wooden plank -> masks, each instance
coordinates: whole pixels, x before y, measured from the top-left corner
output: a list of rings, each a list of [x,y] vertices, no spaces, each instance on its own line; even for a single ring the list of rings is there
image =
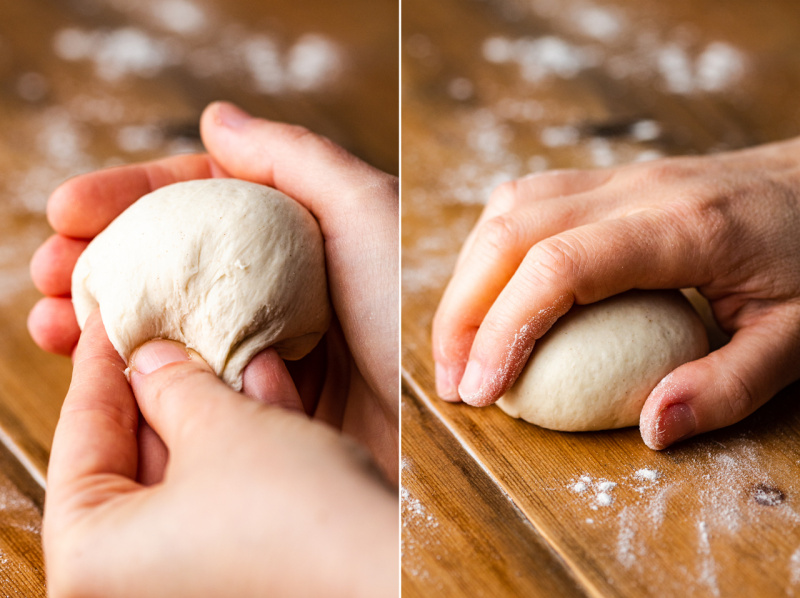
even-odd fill
[[[41,545],[41,527],[44,493],[39,483],[30,476],[27,471],[5,447],[0,444],[0,586],[2,595],[11,598],[33,598],[46,596],[43,555]]]
[[[402,596],[527,596],[531,597],[584,596],[561,562],[513,504],[431,413],[410,393],[404,391],[402,403],[403,447],[401,490],[402,540]]]
[[[588,4],[575,1],[531,3],[409,0],[404,3],[403,78],[403,365],[407,384],[533,525],[589,594],[629,596],[785,595],[797,592],[800,575],[797,481],[798,386],[790,387],[765,408],[738,425],[658,454],[645,448],[636,429],[590,434],[567,434],[549,431],[508,418],[496,406],[480,410],[435,399],[429,335],[432,315],[464,239],[494,185],[543,167],[599,167],[660,154],[704,153],[800,134],[797,104],[785,101],[797,87],[800,14],[791,2],[774,2],[768,8],[748,3],[617,1],[594,6],[611,10],[612,23],[623,24],[617,37],[601,39],[580,28]],[[590,58],[573,73],[558,72],[556,65],[538,80],[525,79],[522,61],[489,61],[488,40],[499,40],[496,59],[510,43],[530,43],[545,36],[562,42],[561,50]],[[657,123],[658,132],[651,140],[631,135],[630,124],[644,119]],[[703,60],[719,60],[728,78],[714,81],[700,75]],[[430,464],[425,476],[435,479],[438,466]]]

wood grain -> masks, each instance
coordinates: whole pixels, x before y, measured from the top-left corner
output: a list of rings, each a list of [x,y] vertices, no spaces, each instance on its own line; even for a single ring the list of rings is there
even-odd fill
[[[766,7],[740,1],[722,5],[711,1],[639,2],[621,0],[594,4],[620,28],[603,37],[587,2],[444,0],[434,3],[406,0],[403,12],[403,306],[402,319],[404,380],[417,399],[457,442],[453,455],[465,451],[496,486],[485,491],[508,496],[586,594],[596,596],[780,596],[800,593],[800,544],[797,447],[800,388],[795,384],[742,423],[657,454],[644,447],[636,429],[582,434],[551,432],[507,417],[496,407],[480,409],[440,402],[434,392],[430,339],[430,321],[463,241],[493,189],[499,183],[544,168],[595,168],[663,155],[703,153],[743,147],[800,134],[798,105],[789,99],[798,87],[800,13],[791,2],[775,2]],[[556,40],[582,64],[572,72],[559,72],[554,65],[538,79],[513,60],[490,61],[486,43],[527,44],[543,38]],[[404,563],[404,594],[420,595],[428,572],[441,572],[435,556],[452,548],[442,538],[435,551],[417,547],[413,571]],[[701,75],[703,60],[724,62],[728,77],[716,81]],[[643,120],[657,123],[657,134],[642,139],[632,134],[632,125]],[[447,466],[428,462],[415,475],[434,481]],[[496,537],[498,526],[474,519],[472,532]],[[465,509],[454,496],[441,511]],[[519,595],[509,586],[497,588],[496,596]],[[453,578],[469,574],[453,570]]]
[[[505,593],[532,597],[584,595],[558,558],[509,499],[431,413],[410,394],[404,393],[402,405],[403,446],[401,503],[403,578],[404,596],[458,595],[495,596]]]

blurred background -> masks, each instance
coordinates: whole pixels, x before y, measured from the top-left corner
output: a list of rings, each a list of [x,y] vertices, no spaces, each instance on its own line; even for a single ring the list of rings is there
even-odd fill
[[[398,168],[398,6],[396,0],[294,0],[140,0],[26,0],[22,2],[0,2],[0,441],[0,596],[44,596],[40,541],[42,488],[53,430],[70,377],[70,360],[45,354],[30,341],[25,327],[27,312],[39,296],[31,284],[27,265],[33,251],[51,232],[44,218],[48,193],[67,177],[100,168],[179,153],[201,151],[198,128],[199,113],[211,101],[226,98],[256,115],[301,124],[333,139],[371,164],[396,175]]]

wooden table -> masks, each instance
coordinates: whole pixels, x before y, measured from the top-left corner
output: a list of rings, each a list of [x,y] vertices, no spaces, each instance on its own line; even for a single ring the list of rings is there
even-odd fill
[[[481,409],[438,401],[434,392],[430,337],[431,318],[461,245],[492,188],[503,181],[545,168],[598,167],[677,154],[714,152],[800,135],[800,8],[790,0],[763,3],[705,0],[525,0],[404,0],[402,23],[403,345],[402,578],[403,596],[792,596],[800,592],[800,386],[792,386],[744,422],[659,453],[645,448],[636,429],[578,434],[552,432],[509,418],[496,407]]]
[[[0,596],[30,597],[46,595],[40,536],[45,474],[53,432],[72,369],[68,359],[45,354],[28,337],[25,321],[28,311],[39,296],[30,283],[27,264],[34,249],[51,233],[43,214],[48,193],[68,176],[106,166],[201,149],[197,124],[202,108],[215,98],[235,101],[254,114],[299,123],[330,137],[378,167],[396,174],[398,167],[397,3],[392,0],[303,1],[291,2],[244,0],[150,0],[143,2],[25,0],[0,6],[0,318],[0,592]]]

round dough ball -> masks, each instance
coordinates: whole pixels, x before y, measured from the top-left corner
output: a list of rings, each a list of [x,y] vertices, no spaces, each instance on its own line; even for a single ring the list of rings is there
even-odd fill
[[[536,344],[527,364],[515,384],[496,404],[508,414],[546,428],[565,431],[581,431],[611,429],[637,425],[644,402],[656,385],[669,373],[681,364],[704,356],[708,351],[708,342],[703,322],[679,291],[630,291],[587,306],[574,306]]]
[[[139,199],[92,241],[77,262],[72,279],[72,298],[80,327],[98,305],[111,342],[126,362],[135,348],[153,338],[177,340],[199,353],[222,379],[238,391],[242,387],[242,371],[255,354],[272,345],[283,359],[299,359],[314,347],[328,327],[330,316],[322,236],[316,220],[303,206],[273,188],[234,179],[208,179],[178,183],[164,187]]]

